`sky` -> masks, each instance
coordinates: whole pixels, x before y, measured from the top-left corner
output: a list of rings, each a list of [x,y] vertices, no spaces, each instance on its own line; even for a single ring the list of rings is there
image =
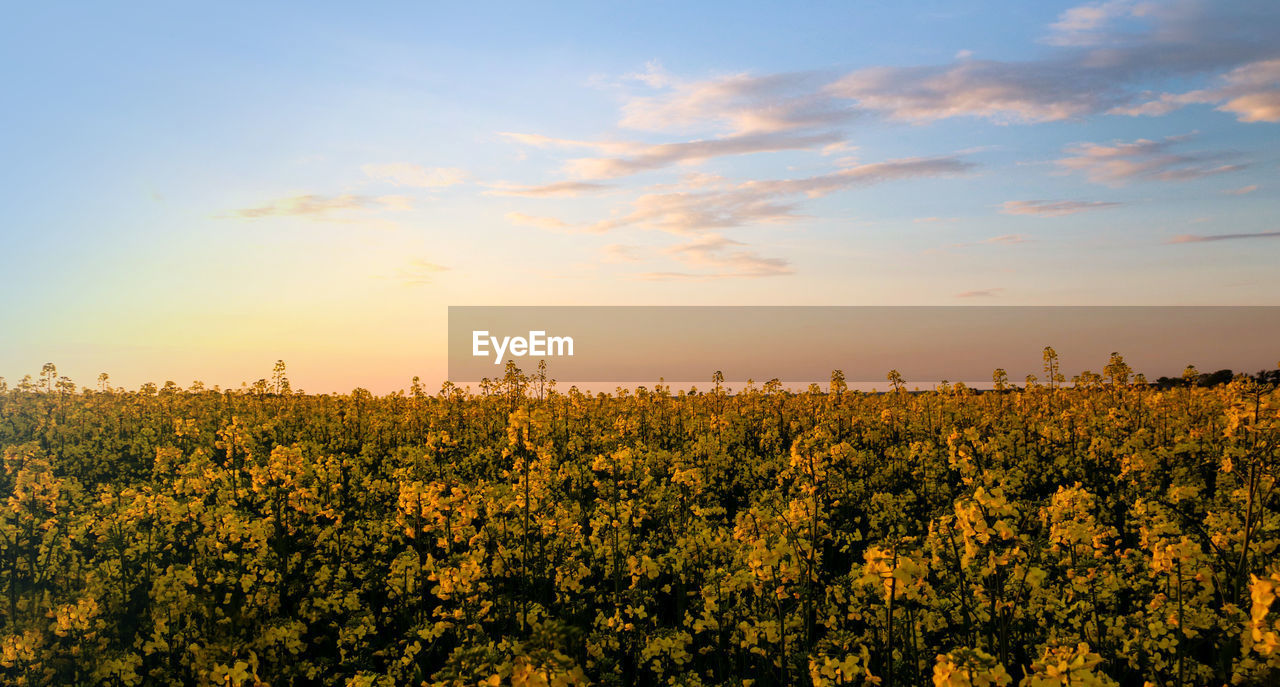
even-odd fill
[[[285,359],[295,386],[314,391],[405,389],[415,374],[434,386],[446,376],[445,324],[449,305],[1280,305],[1280,3],[1116,0],[1081,4],[1049,2],[613,3],[348,3],[32,3],[9,7],[0,30],[0,76],[6,124],[0,131],[0,252],[0,374],[12,383],[49,361],[81,385],[92,386],[101,371],[123,387],[170,380],[233,387],[269,375],[275,359]]]

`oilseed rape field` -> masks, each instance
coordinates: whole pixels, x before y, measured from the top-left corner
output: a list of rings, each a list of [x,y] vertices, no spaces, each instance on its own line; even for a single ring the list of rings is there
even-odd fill
[[[233,391],[175,385],[79,389],[53,369],[0,392],[0,683],[11,685],[883,685],[1263,685],[1280,683],[1280,397],[1274,372],[1204,383],[1204,375],[1147,383],[1115,355],[1102,371],[1066,379],[1047,350],[1045,376],[1012,383],[998,370],[988,391],[953,383],[913,392],[892,372],[882,394],[850,390],[837,372],[827,385],[789,391],[776,381],[728,389],[719,375],[702,389],[640,388],[590,395],[514,368],[478,387],[317,395],[292,391],[281,364],[271,379]]]

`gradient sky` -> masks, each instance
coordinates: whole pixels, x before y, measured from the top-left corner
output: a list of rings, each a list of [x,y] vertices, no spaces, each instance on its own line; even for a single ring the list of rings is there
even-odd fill
[[[434,385],[444,379],[446,306],[603,304],[906,305],[1280,304],[1280,40],[1280,2],[807,2],[802,12],[783,3],[558,3],[554,12],[532,3],[297,4],[39,3],[8,7],[0,34],[0,65],[6,125],[0,131],[0,266],[7,281],[0,304],[0,374],[12,382],[49,361],[84,386],[106,370],[116,384],[194,380],[231,387],[268,375],[276,358],[287,360],[295,385],[311,391],[403,389],[414,374]]]

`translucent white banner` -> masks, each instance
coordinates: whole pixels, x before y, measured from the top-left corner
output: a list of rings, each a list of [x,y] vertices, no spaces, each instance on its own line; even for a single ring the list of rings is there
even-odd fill
[[[1274,368],[1280,358],[1280,307],[603,307],[599,306],[449,307],[449,378],[459,383],[501,376],[508,360],[529,373],[545,360],[548,375],[561,382],[667,383],[706,382],[718,370],[729,381],[778,379],[786,383],[826,380],[839,369],[850,384],[884,383],[889,370],[898,370],[905,381],[957,381],[989,384],[994,369],[1003,368],[1011,381],[1020,383],[1028,374],[1043,375],[1043,348],[1054,347],[1061,372],[1069,378],[1085,370],[1100,372],[1113,352],[1121,353],[1132,369],[1149,377],[1178,376],[1189,363],[1204,371],[1226,368],[1248,372]]]

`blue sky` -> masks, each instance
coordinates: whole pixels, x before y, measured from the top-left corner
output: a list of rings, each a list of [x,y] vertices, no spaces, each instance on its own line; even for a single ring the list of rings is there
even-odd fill
[[[0,171],[6,216],[0,230],[0,264],[11,285],[0,305],[0,374],[12,380],[51,360],[83,384],[105,369],[123,383],[195,378],[228,385],[262,376],[284,357],[310,389],[401,388],[411,376],[442,377],[445,307],[455,304],[1277,304],[1280,135],[1280,7],[1272,2],[1111,2],[1093,3],[813,3],[800,10],[780,3],[492,4],[127,5],[39,4],[10,9],[0,42],[0,73],[8,98]]]

